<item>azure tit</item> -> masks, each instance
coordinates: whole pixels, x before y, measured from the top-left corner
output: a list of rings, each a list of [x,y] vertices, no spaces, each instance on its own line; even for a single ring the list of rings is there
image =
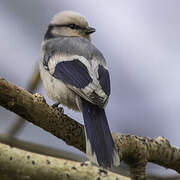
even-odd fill
[[[52,19],[45,34],[44,39],[42,43],[40,63],[40,72],[44,87],[49,98],[53,100],[57,104],[62,104],[73,110],[82,112],[84,121],[86,137],[86,153],[91,162],[93,162],[100,166],[107,168],[114,166],[118,166],[120,163],[119,157],[114,143],[111,134],[104,108],[107,104],[110,93],[110,79],[108,70],[106,64],[105,59],[102,54],[91,42],[90,35],[96,30],[89,26],[87,21],[83,16],[78,13],[70,11],[64,11],[55,15]]]

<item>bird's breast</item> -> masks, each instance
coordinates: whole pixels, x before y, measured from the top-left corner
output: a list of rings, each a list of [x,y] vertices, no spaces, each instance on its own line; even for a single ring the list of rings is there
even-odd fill
[[[64,105],[71,109],[76,110],[74,111],[79,111],[79,107],[80,101],[79,97],[61,81],[60,80],[55,78],[43,67],[42,63],[40,63],[40,73],[43,84],[44,87],[47,94],[50,99],[57,103],[63,104]]]

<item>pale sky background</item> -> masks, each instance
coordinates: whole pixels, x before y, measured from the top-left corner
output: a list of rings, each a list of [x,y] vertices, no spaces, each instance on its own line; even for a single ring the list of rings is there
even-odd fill
[[[39,58],[41,41],[52,16],[56,13],[63,10],[72,10],[80,12],[88,19],[90,26],[95,27],[96,31],[92,37],[92,41],[103,53],[105,57],[110,71],[112,92],[107,108],[106,108],[108,120],[112,131],[116,132],[153,137],[162,136],[166,137],[172,144],[180,147],[180,133],[179,129],[180,125],[180,25],[180,1],[176,0],[113,0],[115,1],[95,0],[88,1],[80,0],[75,1],[69,0],[63,1],[55,0],[51,1],[37,0],[26,1],[22,0],[1,0],[0,7],[0,76],[21,87],[25,88],[32,72]],[[84,155],[74,148],[68,146],[60,140],[48,133],[29,123],[18,137],[21,139],[75,152]],[[15,119],[15,115],[0,107],[0,132],[3,133]],[[149,166],[149,172],[164,174],[175,172],[153,166]],[[70,111],[65,108],[65,113],[78,120],[83,123],[81,114]],[[42,87],[38,91],[47,97]],[[47,100],[51,104],[54,102]]]

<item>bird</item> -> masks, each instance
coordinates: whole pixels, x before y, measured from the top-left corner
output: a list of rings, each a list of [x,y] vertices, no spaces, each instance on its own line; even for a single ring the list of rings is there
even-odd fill
[[[86,142],[86,152],[87,156],[91,162],[101,167],[108,168],[115,166],[119,166],[120,162],[118,151],[113,140],[106,115],[105,110],[110,94],[111,89],[110,84],[110,77],[104,56],[92,43],[90,35],[96,31],[95,28],[90,27],[86,18],[77,12],[67,10],[58,13],[53,16],[48,27],[41,45],[40,64],[40,73],[44,88],[49,98],[55,102],[55,106],[61,104],[75,111],[80,111],[83,116],[85,128]]]

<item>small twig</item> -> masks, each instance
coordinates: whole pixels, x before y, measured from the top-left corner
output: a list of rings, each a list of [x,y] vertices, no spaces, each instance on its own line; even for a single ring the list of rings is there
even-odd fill
[[[19,117],[18,116],[13,124],[12,122],[12,124],[6,132],[7,132],[7,136],[8,134],[10,139],[12,137],[14,136],[23,129],[26,123],[26,120],[22,119],[24,118]],[[37,89],[40,82],[40,74],[38,64],[34,65],[36,66],[33,72],[30,80],[28,84],[26,89],[28,89],[26,90],[32,93]]]

